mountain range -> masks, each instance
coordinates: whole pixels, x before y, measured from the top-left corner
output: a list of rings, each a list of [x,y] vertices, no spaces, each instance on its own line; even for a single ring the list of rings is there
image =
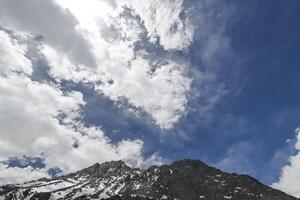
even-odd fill
[[[176,161],[170,165],[152,166],[147,169],[133,168],[129,167],[122,161],[116,161],[106,162],[101,164],[97,163],[89,167],[71,174],[52,179],[45,178],[20,184],[13,184],[5,185],[0,187],[0,200],[65,200],[69,199],[80,200],[90,199],[123,200],[164,200],[168,199],[173,200],[273,200],[297,200],[297,198],[288,195],[283,192],[273,189],[261,183],[255,179],[247,175],[241,175],[234,173],[227,173],[215,168],[209,166],[198,160],[187,160]]]

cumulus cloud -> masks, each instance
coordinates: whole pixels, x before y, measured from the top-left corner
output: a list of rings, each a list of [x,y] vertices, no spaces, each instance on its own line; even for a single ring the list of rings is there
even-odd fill
[[[37,178],[41,176],[45,176],[47,171],[52,168],[59,168],[64,173],[66,173],[86,167],[96,162],[100,162],[121,159],[135,166],[141,166],[149,162],[144,159],[142,154],[143,142],[140,140],[123,140],[116,144],[112,144],[109,139],[99,127],[85,127],[79,120],[81,106],[85,104],[81,93],[77,92],[62,92],[57,85],[53,84],[35,82],[30,79],[31,66],[31,62],[24,57],[26,47],[19,48],[18,42],[12,39],[9,34],[1,31],[0,35],[2,38],[1,42],[6,45],[0,46],[0,51],[12,56],[14,60],[1,60],[1,67],[0,86],[0,156],[1,166],[0,180],[4,183],[12,181],[24,181],[18,178],[28,172],[28,178]],[[4,162],[11,157],[23,157],[21,156],[34,157],[41,157],[45,165],[45,169],[34,169],[30,167],[19,169],[10,167]],[[156,156],[157,160],[150,158],[152,162],[160,162],[158,156]],[[14,175],[14,172],[20,172],[18,176]]]
[[[34,49],[36,54],[43,56],[49,65],[47,69],[52,81],[35,82],[30,78],[34,70],[30,64],[34,61],[27,54],[26,43],[19,43],[17,38],[13,38],[6,32],[0,30],[0,53],[4,55],[0,60],[0,159],[4,160],[14,156],[42,157],[47,169],[58,167],[65,173],[84,167],[96,161],[122,159],[136,166],[148,165],[150,163],[160,163],[161,159],[155,154],[147,160],[142,156],[143,140],[123,140],[114,145],[99,127],[86,127],[81,120],[81,107],[86,103],[80,92],[65,92],[60,89],[60,83],[68,81],[91,84],[96,91],[112,99],[116,104],[129,105],[128,111],[146,113],[152,118],[153,123],[162,129],[171,129],[187,111],[188,96],[194,82],[195,98],[207,93],[197,90],[208,88],[205,84],[206,80],[214,81],[200,70],[190,71],[190,62],[183,55],[187,52],[195,37],[199,37],[199,30],[205,30],[207,16],[200,14],[207,7],[199,3],[198,7],[192,8],[188,1],[178,0],[172,1],[166,0],[142,1],[120,0],[122,1],[92,0],[87,1],[81,0],[46,0],[42,1],[36,0],[21,1],[13,0],[2,0],[0,4],[0,22],[2,26],[31,37],[37,39],[40,46]],[[204,48],[206,53],[201,52],[201,58],[206,61],[214,59],[223,37],[218,30]],[[220,100],[219,96],[208,95],[209,106]],[[214,29],[208,28],[201,37],[204,42]],[[25,168],[24,172],[42,174],[43,171],[37,173],[31,168]],[[201,21],[202,26],[196,30],[195,25]],[[10,172],[16,169],[2,167]],[[208,91],[217,91],[214,87]],[[196,85],[193,79],[197,79]],[[210,16],[209,12],[204,12]]]
[[[1,45],[0,53],[1,57],[0,58],[0,74],[6,74],[10,72],[11,71],[17,71],[22,72],[26,74],[32,74],[31,61],[24,56],[24,55],[26,51],[26,46],[18,44],[17,40],[13,39],[11,39],[7,33],[3,31],[0,31],[0,47]]]
[[[22,168],[16,167],[8,167],[8,166],[4,164],[0,164],[0,183],[3,184],[17,183],[21,183],[29,181],[38,179],[42,177],[43,177],[50,178],[46,169],[35,169],[29,166],[29,167]]]
[[[32,0],[20,3],[15,0],[10,1],[6,0],[0,3],[2,11],[0,17],[1,23],[33,34],[40,35],[45,39],[41,51],[47,60],[50,66],[49,72],[57,81],[68,80],[93,84],[98,92],[107,96],[118,103],[128,102],[135,111],[142,110],[150,116],[155,124],[163,129],[171,129],[187,111],[188,94],[191,90],[193,78],[196,91],[201,88],[200,95],[198,90],[195,99],[200,96],[206,98],[207,105],[201,105],[204,110],[208,110],[218,102],[223,94],[223,89],[216,94],[222,87],[218,85],[210,87],[205,86],[209,84],[214,85],[215,79],[214,70],[206,69],[207,74],[202,73],[197,66],[196,71],[191,70],[189,61],[179,56],[179,52],[186,52],[195,38],[203,46],[199,50],[199,56],[205,64],[215,62],[220,52],[228,52],[229,41],[224,37],[222,32],[223,28],[222,23],[227,17],[224,11],[220,12],[222,6],[217,6],[213,0],[191,4],[191,1],[177,0],[173,1],[165,0],[143,1],[121,0],[122,1],[92,0],[88,3],[82,0],[74,1],[68,0],[52,1],[48,0],[42,1]],[[209,69],[212,64],[208,64]]]
[[[141,4],[134,1],[121,1],[113,6],[105,1],[91,1],[89,5],[82,1],[73,2],[66,0],[57,2],[63,7],[70,10],[77,19],[81,30],[83,30],[85,38],[90,41],[97,59],[97,68],[87,68],[83,66],[78,66],[64,54],[58,52],[50,46],[44,45],[42,51],[51,66],[50,71],[51,75],[59,81],[64,79],[73,81],[93,83],[97,91],[109,97],[116,102],[122,102],[123,98],[135,107],[141,108],[152,117],[155,124],[164,129],[170,129],[180,118],[185,112],[187,101],[187,96],[192,80],[188,76],[188,63],[176,61],[162,54],[154,56],[150,54],[146,48],[142,48],[138,49],[136,45],[138,42],[147,43],[153,43],[157,39],[162,47],[167,50],[181,50],[188,47],[192,39],[193,32],[192,25],[188,25],[188,19],[182,20],[179,15],[183,12],[182,1],[171,2],[167,1],[163,1],[152,3]],[[147,42],[143,39],[148,36]],[[91,12],[85,12],[81,10],[88,10]],[[145,13],[149,8],[149,12]],[[97,12],[100,10],[104,12]]]
[[[150,41],[154,43],[158,43],[166,50],[182,50],[186,48],[190,45],[193,40],[194,31],[194,27],[190,21],[189,10],[185,10],[183,7],[183,0],[178,0],[172,1],[168,0],[164,1],[159,0],[147,1],[137,1],[132,0],[128,1],[125,1],[127,5],[132,7],[137,13],[141,18],[147,30],[147,33]]]
[[[0,3],[0,22],[4,25],[14,29],[25,31],[43,37],[46,42],[58,50],[65,53],[77,64],[82,64],[88,67],[95,66],[95,62],[88,43],[82,36],[76,27],[78,22],[74,16],[68,11],[63,9],[52,0],[46,0],[42,1],[36,0],[21,1],[15,0],[2,0]]]
[[[299,189],[300,181],[300,128],[296,129],[297,137],[297,142],[295,146],[297,153],[289,158],[289,164],[283,167],[278,182],[272,184],[272,187],[279,189],[297,197],[300,197],[300,187]]]

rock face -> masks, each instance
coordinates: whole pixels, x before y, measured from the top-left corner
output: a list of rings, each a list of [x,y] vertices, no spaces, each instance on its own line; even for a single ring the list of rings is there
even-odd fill
[[[31,200],[43,200],[74,199],[78,200],[91,199],[124,200],[170,199],[175,200],[224,200],[228,199],[237,200],[296,200],[297,198],[288,195],[284,193],[266,186],[249,176],[243,175],[225,173],[215,168],[208,166],[201,161],[191,160],[177,161],[170,165],[156,166],[152,166],[146,170],[127,167],[123,161],[114,161],[101,164],[97,163],[92,166],[69,175],[60,177],[56,179],[42,179],[21,184],[7,185],[0,187],[0,200],[26,199]]]

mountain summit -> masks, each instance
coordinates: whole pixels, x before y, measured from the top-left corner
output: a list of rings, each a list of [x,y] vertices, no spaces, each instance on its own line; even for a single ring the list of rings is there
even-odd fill
[[[59,200],[73,199],[77,200],[94,199],[121,200],[148,200],[152,199],[157,200],[167,199],[174,200],[228,200],[294,200],[298,199],[264,185],[253,178],[246,175],[230,174],[209,166],[200,161],[194,160],[182,160],[176,161],[170,165],[154,166],[149,167],[147,170],[128,167],[123,161],[118,161],[106,162],[101,164],[97,163],[89,167],[68,175],[53,179],[41,179],[21,184],[7,185],[0,187],[0,200],[21,200],[25,199],[32,200]]]

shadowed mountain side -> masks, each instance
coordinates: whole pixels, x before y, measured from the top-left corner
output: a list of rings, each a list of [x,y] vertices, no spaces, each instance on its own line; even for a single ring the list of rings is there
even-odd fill
[[[75,200],[92,199],[129,200],[137,200],[160,199],[194,200],[198,199],[217,200],[229,199],[236,200],[294,200],[298,199],[264,185],[255,179],[246,175],[230,174],[209,166],[200,161],[194,160],[182,160],[176,161],[170,165],[154,166],[149,167],[147,170],[128,167],[123,161],[116,161],[106,162],[101,164],[97,163],[89,167],[68,175],[53,179],[42,179],[21,184],[7,185],[0,187],[0,199],[9,200],[19,200],[21,199],[39,200],[77,199]]]

